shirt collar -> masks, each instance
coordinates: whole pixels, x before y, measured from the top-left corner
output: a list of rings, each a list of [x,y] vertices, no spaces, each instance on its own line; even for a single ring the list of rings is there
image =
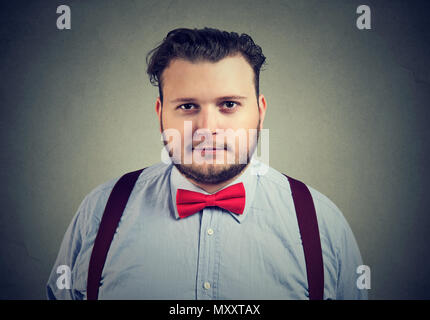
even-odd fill
[[[244,171],[232,182],[224,187],[223,189],[235,184],[242,182],[244,186],[246,195],[244,212],[240,215],[227,211],[233,216],[237,222],[242,223],[245,219],[251,207],[259,176],[262,172],[260,168],[264,164],[253,157],[252,156],[251,161]],[[176,206],[176,193],[178,189],[184,189],[205,194],[210,194],[192,183],[180,173],[176,167],[172,162],[171,166],[170,183],[172,207],[174,208],[175,219],[179,219],[179,217]]]

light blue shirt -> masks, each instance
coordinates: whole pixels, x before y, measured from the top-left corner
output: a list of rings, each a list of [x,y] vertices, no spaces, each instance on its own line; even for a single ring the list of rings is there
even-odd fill
[[[274,169],[254,160],[238,178],[229,185],[242,182],[246,192],[246,202],[243,214],[238,215],[217,207],[208,207],[193,215],[183,219],[179,218],[175,205],[176,189],[181,188],[208,194],[190,182],[171,164],[159,163],[149,167],[141,173],[131,194],[108,253],[99,290],[99,299],[291,299],[309,299],[305,260],[295,211],[289,183],[286,177]],[[118,177],[100,185],[85,197],[66,231],[60,250],[47,284],[47,298],[52,299],[86,299],[87,272],[92,248],[108,197]],[[314,201],[319,226],[324,266],[324,299],[367,299],[366,289],[357,289],[357,267],[363,263],[351,229],[340,211],[333,202],[312,187],[308,186]],[[57,281],[61,274],[56,271],[61,264],[70,267],[70,289],[57,287]]]

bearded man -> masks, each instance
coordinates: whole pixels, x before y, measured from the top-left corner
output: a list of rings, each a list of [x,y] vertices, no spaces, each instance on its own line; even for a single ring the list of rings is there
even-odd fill
[[[151,83],[158,86],[159,94],[154,104],[169,161],[165,161],[109,181],[97,187],[83,200],[66,233],[47,286],[47,296],[51,299],[329,299],[367,299],[367,292],[357,287],[357,269],[362,263],[360,253],[352,232],[341,212],[332,201],[315,189],[289,177],[256,159],[255,153],[267,109],[266,99],[259,91],[259,75],[266,58],[249,35],[209,28],[199,29],[180,28],[170,31],[159,46],[148,52],[147,61]],[[70,287],[58,286],[57,266],[68,266],[70,270]],[[112,223],[112,214],[117,220]]]

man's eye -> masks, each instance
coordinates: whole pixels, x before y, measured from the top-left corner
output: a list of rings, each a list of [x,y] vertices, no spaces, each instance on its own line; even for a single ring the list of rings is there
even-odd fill
[[[226,107],[228,109],[234,109],[232,108],[236,107],[237,103],[232,101],[225,101],[222,105]]]
[[[177,107],[183,110],[193,110],[191,109],[195,108],[195,106],[191,104],[182,104],[184,105],[179,105],[181,106]]]

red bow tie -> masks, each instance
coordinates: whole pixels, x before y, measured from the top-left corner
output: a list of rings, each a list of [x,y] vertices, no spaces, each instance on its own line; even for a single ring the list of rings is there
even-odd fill
[[[242,214],[245,206],[245,190],[242,183],[238,183],[219,191],[214,194],[207,195],[197,192],[181,189],[177,189],[176,200],[177,210],[180,217],[183,218],[187,217],[209,206],[217,206],[237,214]]]

